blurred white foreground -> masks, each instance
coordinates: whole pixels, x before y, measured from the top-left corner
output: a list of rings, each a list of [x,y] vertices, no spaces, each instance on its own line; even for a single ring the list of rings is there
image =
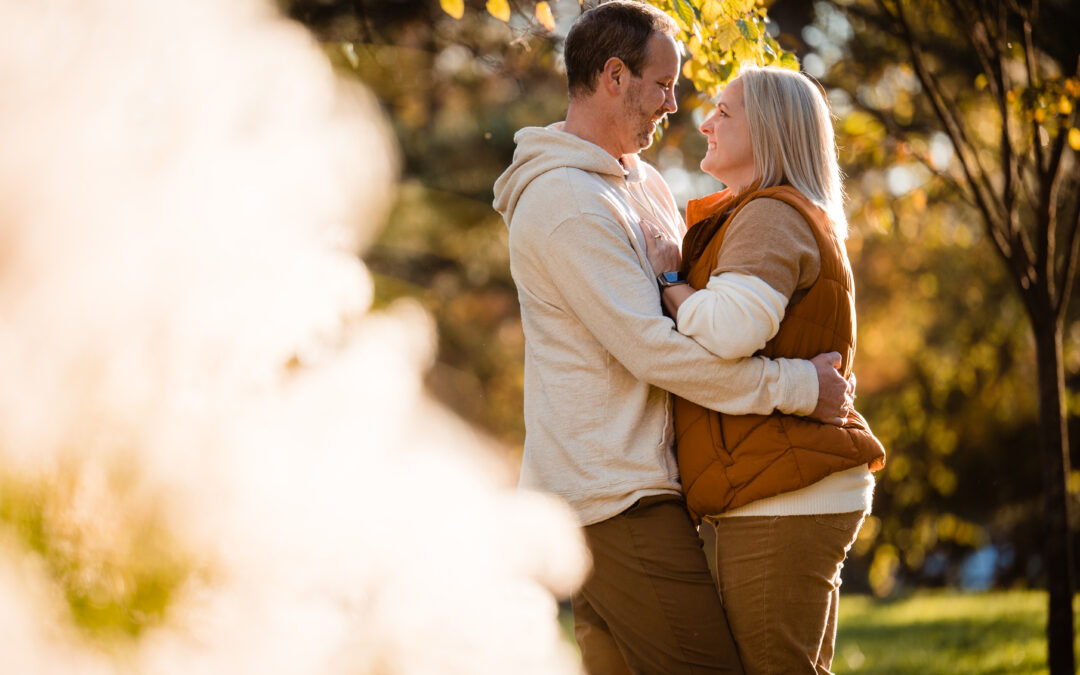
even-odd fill
[[[367,94],[338,82],[305,30],[250,0],[0,0],[0,508],[0,648],[6,673],[560,673],[578,669],[559,636],[553,594],[566,595],[581,581],[587,558],[568,512],[547,499],[517,492],[478,436],[423,395],[420,381],[434,347],[431,322],[412,304],[370,314],[371,282],[355,253],[384,220],[394,172],[393,149]],[[85,598],[86,612],[104,612],[153,573],[172,582],[161,616],[124,616],[130,636],[103,640],[77,621],[70,597]]]

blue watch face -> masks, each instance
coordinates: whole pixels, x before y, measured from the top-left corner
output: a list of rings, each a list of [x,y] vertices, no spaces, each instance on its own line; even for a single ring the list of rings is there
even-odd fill
[[[667,283],[676,283],[682,280],[680,278],[679,272],[675,271],[662,272],[662,276]]]

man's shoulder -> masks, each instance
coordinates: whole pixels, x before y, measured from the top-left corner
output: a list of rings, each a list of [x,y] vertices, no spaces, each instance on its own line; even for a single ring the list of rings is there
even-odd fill
[[[617,199],[615,192],[603,177],[585,170],[571,167],[561,167],[549,171],[533,180],[521,195],[517,210],[522,222],[534,223],[548,229],[553,229],[560,223],[573,218],[593,216],[610,217],[612,213],[612,201]]]

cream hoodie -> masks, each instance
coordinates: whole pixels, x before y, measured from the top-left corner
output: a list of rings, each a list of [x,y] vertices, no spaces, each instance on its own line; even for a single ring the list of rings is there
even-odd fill
[[[783,412],[806,415],[815,408],[818,394],[816,371],[809,361],[752,359],[722,360],[676,330],[671,319],[663,315],[654,272],[648,263],[637,222],[646,217],[681,236],[683,228],[673,197],[656,170],[633,155],[624,156],[621,163],[600,147],[562,130],[560,123],[545,128],[529,127],[517,132],[514,161],[495,184],[495,207],[509,227],[511,272],[518,289],[525,338],[525,445],[520,486],[557,494],[569,503],[584,526],[618,515],[643,496],[679,492],[668,391],[710,408],[733,414]]]

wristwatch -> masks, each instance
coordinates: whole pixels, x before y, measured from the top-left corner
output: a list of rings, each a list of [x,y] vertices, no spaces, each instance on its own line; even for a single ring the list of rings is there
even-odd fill
[[[689,282],[677,271],[668,271],[662,273],[657,276],[658,283],[661,290],[668,287],[673,286],[686,284]]]

